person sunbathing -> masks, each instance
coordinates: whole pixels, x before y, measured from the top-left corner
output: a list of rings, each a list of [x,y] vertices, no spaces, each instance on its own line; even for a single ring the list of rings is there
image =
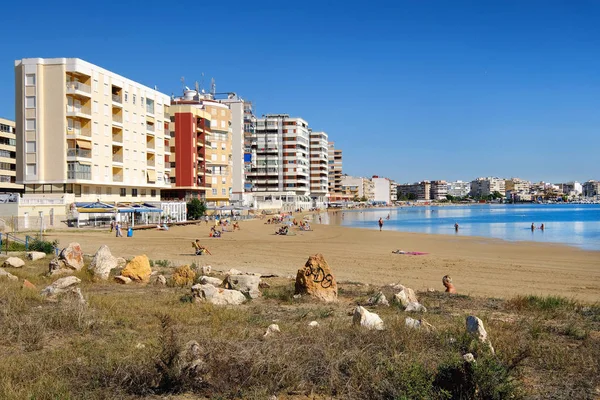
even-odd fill
[[[198,255],[202,255],[205,253],[212,255],[212,254],[207,248],[200,244],[199,238],[194,241],[196,242],[192,242],[193,246],[195,249],[195,254]]]
[[[234,232],[236,230],[240,230],[240,227],[238,222],[237,221],[233,223],[233,228]]]

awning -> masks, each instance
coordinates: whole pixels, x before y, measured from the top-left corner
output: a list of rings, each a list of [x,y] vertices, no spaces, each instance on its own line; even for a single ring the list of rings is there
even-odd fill
[[[117,208],[113,205],[108,204],[100,202],[94,202],[92,203],[76,203],[76,208],[79,213],[114,213]]]
[[[76,143],[78,147],[82,149],[86,149],[91,150],[92,148],[92,143],[87,141],[81,140],[76,140]]]
[[[147,173],[148,181],[152,182],[156,182],[156,171],[154,170],[148,170]]]

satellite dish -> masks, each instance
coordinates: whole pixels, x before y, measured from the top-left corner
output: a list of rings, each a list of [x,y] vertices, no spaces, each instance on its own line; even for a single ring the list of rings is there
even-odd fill
[[[186,91],[187,90],[190,90],[189,87],[185,86]]]

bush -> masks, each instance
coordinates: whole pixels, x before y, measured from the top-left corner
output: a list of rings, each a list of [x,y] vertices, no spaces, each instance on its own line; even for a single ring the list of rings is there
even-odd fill
[[[43,252],[47,254],[54,254],[55,250],[58,246],[59,243],[57,239],[51,242],[36,238],[29,242],[29,251],[36,251]]]
[[[187,203],[187,220],[197,220],[201,218],[206,212],[206,207],[205,203],[198,199],[194,198]]]

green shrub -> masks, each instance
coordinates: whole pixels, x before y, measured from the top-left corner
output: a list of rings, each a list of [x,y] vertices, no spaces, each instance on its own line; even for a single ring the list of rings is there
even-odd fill
[[[57,248],[59,243],[57,239],[51,242],[36,238],[29,242],[29,251],[36,251],[43,252],[47,254],[55,254],[55,248]]]

